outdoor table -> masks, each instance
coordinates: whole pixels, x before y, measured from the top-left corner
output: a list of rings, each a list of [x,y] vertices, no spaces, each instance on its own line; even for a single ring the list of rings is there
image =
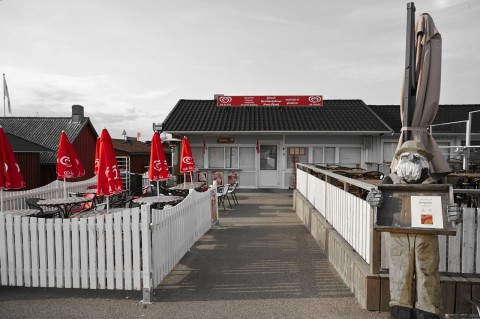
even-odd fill
[[[155,196],[141,197],[133,200],[134,203],[141,204],[142,204],[163,205],[178,202],[184,199],[184,197],[180,196],[169,196],[162,195],[158,196]]]
[[[97,210],[93,210],[77,213],[70,215],[70,218],[82,218],[95,217],[109,214],[125,210],[130,208],[112,208],[107,210],[106,207],[105,209]]]
[[[37,215],[40,211],[36,209],[15,209],[11,210],[7,210],[3,211],[3,213],[13,215],[25,217],[29,217]]]
[[[205,184],[202,182],[186,182],[184,183],[178,184],[175,186],[168,188],[171,190],[182,190],[193,189],[197,189],[204,186]]]
[[[57,207],[60,211],[62,215],[62,216],[59,217],[65,218],[69,217],[70,210],[72,206],[86,202],[90,201],[93,199],[82,197],[66,197],[68,198],[63,198],[47,199],[39,201],[38,202],[37,204],[42,206],[51,207]]]

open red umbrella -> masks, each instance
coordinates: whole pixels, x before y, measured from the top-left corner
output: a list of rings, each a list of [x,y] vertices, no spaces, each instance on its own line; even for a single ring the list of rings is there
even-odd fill
[[[66,131],[62,131],[59,144],[57,155],[57,162],[56,167],[57,179],[64,179],[64,197],[67,198],[66,186],[65,182],[67,178],[77,178],[81,177],[85,175],[85,170],[79,159],[79,158],[68,138],[65,132]]]
[[[164,152],[160,136],[158,132],[155,132],[152,138],[151,145],[150,163],[149,174],[149,181],[157,181],[157,196],[159,196],[159,181],[165,181],[171,178],[171,175],[168,169],[168,166]]]
[[[24,179],[20,171],[20,169],[2,126],[0,126],[0,166],[3,167],[2,173],[0,175],[0,191],[1,211],[3,211],[3,189],[20,189],[26,187]]]
[[[187,138],[184,136],[182,143],[181,159],[180,166],[180,172],[185,174],[185,173],[189,172],[190,174],[190,179],[192,182],[192,173],[195,169],[195,164],[192,153],[191,149],[190,144]],[[184,178],[186,182],[186,178],[184,177]]]
[[[97,195],[102,195],[107,196],[107,210],[109,205],[108,196],[115,194],[123,193],[124,190],[113,147],[112,141],[108,131],[104,128],[102,131],[99,144],[99,158],[97,182]]]

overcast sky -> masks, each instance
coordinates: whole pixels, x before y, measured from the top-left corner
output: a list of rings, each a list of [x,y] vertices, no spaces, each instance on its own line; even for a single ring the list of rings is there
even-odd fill
[[[407,1],[391,0],[328,1],[298,0],[244,0],[238,1],[206,0],[0,0],[0,72],[6,75],[11,101],[13,116],[70,116],[73,103],[83,105],[98,132],[105,126],[114,138],[120,138],[124,129],[130,137],[141,132],[141,140],[151,140],[153,122],[162,122],[179,99],[213,99],[214,94],[237,95],[323,95],[324,99],[361,99],[368,104],[399,104],[405,64],[405,52]],[[480,104],[480,40],[480,0],[422,0],[415,2],[417,16],[426,11],[432,16],[443,39],[441,104]]]

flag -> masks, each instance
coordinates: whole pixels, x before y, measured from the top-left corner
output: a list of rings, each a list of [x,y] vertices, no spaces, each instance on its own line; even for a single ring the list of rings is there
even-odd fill
[[[8,110],[9,114],[12,114],[11,111],[10,99],[7,85],[5,77],[5,74],[3,74],[4,90],[4,102],[6,98],[7,100]]]

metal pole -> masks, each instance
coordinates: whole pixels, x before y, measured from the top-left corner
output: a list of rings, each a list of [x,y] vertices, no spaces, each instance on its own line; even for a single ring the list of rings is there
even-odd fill
[[[466,171],[468,171],[469,165],[470,149],[471,141],[471,136],[470,138],[471,132],[471,126],[472,116],[472,112],[469,112],[468,119],[466,127],[466,141],[465,145],[466,147],[464,152],[463,165],[463,169]]]
[[[404,108],[403,111],[402,126],[407,127],[411,125],[413,115],[413,111],[415,107],[416,90],[415,63],[415,10],[416,10],[413,2],[407,3],[407,19],[406,42],[406,53],[405,68],[404,89],[403,104]],[[411,139],[411,132],[407,130],[403,132],[403,142]]]

